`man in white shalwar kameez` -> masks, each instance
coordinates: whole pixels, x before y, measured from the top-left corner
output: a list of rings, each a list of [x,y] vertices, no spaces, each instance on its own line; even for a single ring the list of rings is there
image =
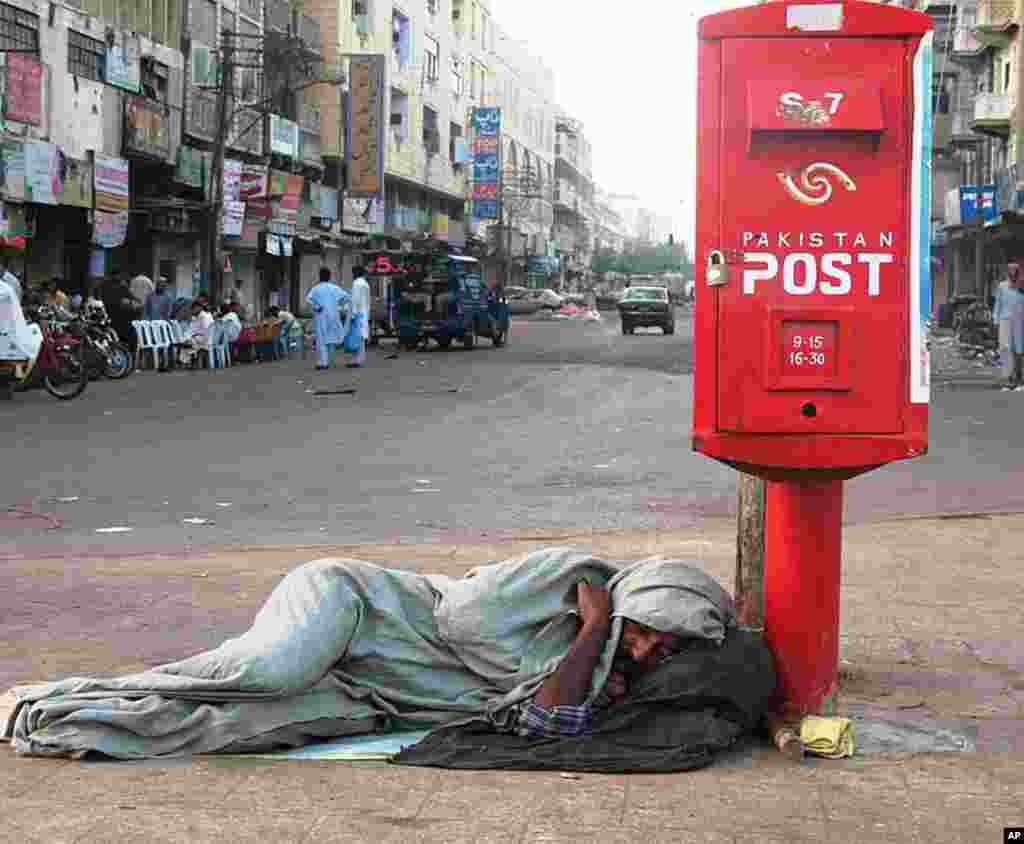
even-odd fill
[[[1002,358],[1002,373],[1004,380],[1003,390],[1021,389],[1021,365],[1024,354],[1024,293],[1021,289],[1021,269],[1018,263],[1010,262],[1007,267],[1007,279],[1000,284],[996,291],[993,312],[993,321],[998,325],[1000,354]]]
[[[360,317],[359,349],[354,353],[353,360],[347,365],[351,367],[362,367],[366,365],[367,359],[366,347],[370,334],[371,294],[369,285],[365,277],[365,269],[358,265],[353,268],[352,303],[352,318]]]
[[[342,310],[348,310],[351,300],[350,295],[333,280],[330,271],[326,266],[320,269],[320,282],[310,290],[306,301],[312,307],[314,332],[317,342],[319,361],[317,370],[325,370],[329,367],[331,349],[343,342],[348,320],[342,321]]]

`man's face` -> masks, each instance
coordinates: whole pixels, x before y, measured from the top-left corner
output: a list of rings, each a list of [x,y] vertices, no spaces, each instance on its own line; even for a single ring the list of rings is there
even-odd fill
[[[1012,286],[1016,286],[1019,284],[1020,274],[1020,266],[1016,263],[1010,263],[1007,268],[1008,278]]]
[[[680,645],[679,637],[673,634],[663,632],[632,621],[624,621],[618,656],[625,662],[625,666],[633,677],[652,671],[662,660],[676,652]]]

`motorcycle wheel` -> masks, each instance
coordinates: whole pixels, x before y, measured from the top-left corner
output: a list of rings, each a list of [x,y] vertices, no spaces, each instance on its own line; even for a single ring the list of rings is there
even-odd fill
[[[61,400],[69,400],[77,397],[84,391],[88,384],[89,376],[88,370],[81,358],[81,352],[69,350],[60,350],[55,353],[57,364],[55,369],[47,371],[43,376],[43,386],[54,397]]]
[[[131,353],[124,344],[118,343],[111,347],[105,372],[107,377],[115,380],[124,378],[133,371],[133,362]]]

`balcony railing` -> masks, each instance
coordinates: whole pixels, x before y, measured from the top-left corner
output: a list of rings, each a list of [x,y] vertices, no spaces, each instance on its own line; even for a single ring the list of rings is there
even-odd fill
[[[213,142],[215,138],[217,127],[217,102],[216,95],[191,87],[188,92],[186,114],[186,133],[194,137]]]
[[[302,131],[319,134],[321,129],[321,111],[306,107],[299,108],[298,119],[298,125]]]
[[[559,249],[564,252],[568,252],[573,251],[576,247],[576,236],[574,230],[559,226],[555,228],[555,241]]]
[[[1017,25],[1016,0],[979,0],[974,31],[976,37],[984,45],[999,48],[1009,45]]]
[[[129,96],[125,98],[124,115],[124,148],[126,153],[139,155],[164,160],[170,157],[171,149],[170,112],[162,103],[139,96]]]
[[[245,109],[238,112],[228,137],[227,146],[233,149],[259,155],[264,154],[263,141],[263,130],[264,116],[261,111],[254,109]]]
[[[956,54],[977,54],[984,46],[978,39],[975,32],[974,24],[968,25],[965,24],[956,28],[953,41],[953,52]]]
[[[975,26],[979,29],[1004,29],[1016,23],[1016,0],[978,0],[976,21]]]
[[[998,210],[1007,210],[1017,212],[1024,210],[1024,183],[1019,177],[1018,166],[1014,164],[995,172],[995,177],[997,205]]]
[[[1007,94],[980,93],[976,96],[973,128],[978,131],[993,133],[1003,135],[1007,134],[1009,130],[1010,120],[1009,98]]]

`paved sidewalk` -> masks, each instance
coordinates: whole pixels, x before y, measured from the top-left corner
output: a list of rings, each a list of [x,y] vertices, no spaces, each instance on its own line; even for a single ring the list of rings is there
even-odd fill
[[[1024,615],[1020,608],[1020,573],[1024,555],[1024,515],[884,522],[846,528],[843,600],[844,654],[841,708],[871,723],[903,724],[928,736],[938,727],[964,739],[961,752],[863,752],[851,760],[790,763],[763,742],[751,742],[701,772],[661,776],[582,776],[571,780],[554,773],[456,772],[401,768],[382,764],[203,758],[175,762],[93,763],[19,758],[0,746],[0,841],[39,842],[403,842],[762,842],[836,841],[875,844],[1002,841],[1003,826],[1024,825]],[[289,567],[317,556],[349,555],[455,575],[484,560],[505,558],[548,544],[574,544],[618,560],[661,554],[694,558],[729,587],[732,583],[735,541],[732,523],[721,519],[700,530],[529,535],[490,545],[422,545],[210,550],[191,557],[150,555],[135,558],[0,560],[0,690],[17,682],[143,668],[208,647],[244,629],[266,594]]]

